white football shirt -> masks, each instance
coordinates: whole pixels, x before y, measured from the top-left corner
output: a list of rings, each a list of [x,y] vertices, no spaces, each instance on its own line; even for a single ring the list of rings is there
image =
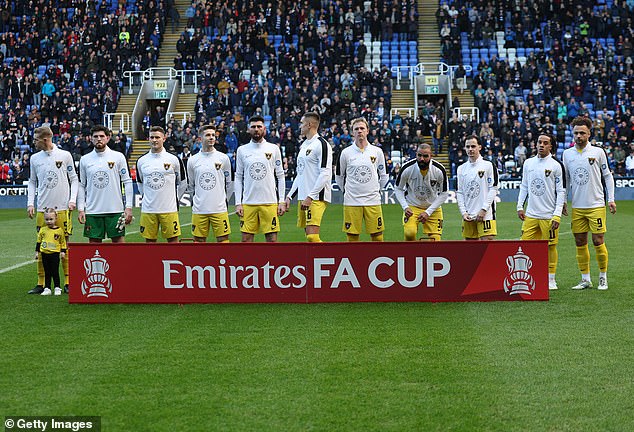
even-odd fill
[[[299,200],[302,201],[308,196],[315,200],[331,202],[332,176],[332,148],[326,139],[316,134],[310,139],[303,142],[298,153],[297,160],[297,174],[287,197],[292,199],[296,193]]]
[[[245,204],[254,205],[283,203],[285,199],[285,178],[280,149],[277,145],[269,143],[264,140],[260,143],[250,142],[239,147],[236,153],[235,194],[235,205]]]
[[[522,210],[527,199],[528,199],[528,204],[525,212],[526,216],[537,219],[550,219],[554,216],[561,217],[563,207],[566,201],[566,184],[565,171],[562,163],[550,155],[543,158],[535,156],[526,160],[523,166],[522,181],[520,187],[520,192],[518,197],[517,210]]]
[[[70,153],[53,145],[53,149],[49,151],[42,150],[34,154],[30,159],[30,174],[28,186],[27,206],[33,206],[37,195],[37,211],[42,212],[47,208],[53,208],[57,210],[67,210],[70,202],[77,203],[78,179],[73,159]]]
[[[337,165],[335,177],[338,185],[344,192],[344,206],[369,206],[381,204],[380,189],[385,187],[389,179],[386,170],[385,160],[382,149],[370,144],[363,150],[353,143],[341,151]]]
[[[588,144],[581,152],[574,146],[565,150],[563,154],[563,161],[568,181],[567,184],[571,194],[572,207],[584,209],[603,207],[606,202],[606,191],[607,193],[607,202],[612,202],[615,200],[614,189],[614,180],[612,175],[608,166],[606,153],[602,148]]]
[[[143,196],[141,208],[143,213],[172,213],[178,211],[178,202],[184,193],[187,187],[187,183],[185,170],[181,160],[176,156],[163,149],[161,152],[157,153],[148,152],[137,160],[137,178],[139,189]]]
[[[188,190],[193,197],[192,204],[192,212],[195,214],[214,214],[227,212],[227,201],[231,196],[233,192],[233,171],[229,157],[225,154],[214,149],[209,152],[200,151],[189,159],[187,163]]]

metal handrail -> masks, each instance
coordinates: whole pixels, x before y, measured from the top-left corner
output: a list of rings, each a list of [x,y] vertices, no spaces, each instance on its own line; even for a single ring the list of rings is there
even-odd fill
[[[116,131],[122,131],[125,133],[129,133],[131,129],[131,125],[130,116],[128,113],[105,113],[103,116],[103,124],[107,127],[112,131],[114,130],[113,127],[118,119],[119,127]]]
[[[453,108],[452,112],[457,115],[459,119],[463,119],[467,115],[471,121],[475,118],[476,121],[478,121],[480,117],[479,114],[479,108],[475,107],[459,107],[457,108]]]
[[[187,111],[183,112],[177,112],[179,111],[172,112],[168,111],[166,114],[166,122],[168,123],[171,121],[172,117],[178,117],[182,116],[181,121],[180,119],[181,125],[182,126],[184,126],[187,122],[191,120],[193,116],[192,113]]]

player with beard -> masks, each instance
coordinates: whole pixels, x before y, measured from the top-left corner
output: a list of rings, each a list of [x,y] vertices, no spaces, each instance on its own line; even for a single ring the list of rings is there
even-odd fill
[[[109,129],[101,125],[96,125],[91,130],[91,140],[93,144],[94,150],[82,157],[79,164],[80,182],[77,207],[79,211],[78,218],[79,222],[84,224],[84,236],[88,238],[90,243],[101,243],[106,236],[111,238],[113,243],[123,243],[125,238],[125,225],[132,222],[133,186],[125,156],[119,152],[111,149],[106,145],[110,139],[111,133]],[[125,191],[125,208],[123,202],[122,185]]]
[[[242,242],[254,242],[255,233],[264,232],[266,242],[276,242],[280,230],[279,217],[286,212],[285,193],[285,178],[279,146],[265,141],[266,129],[263,117],[255,115],[249,119],[249,133],[251,137],[251,142],[238,147],[236,154],[235,193],[235,204],[236,212],[240,218],[240,223],[242,235]]]
[[[416,159],[407,161],[403,166],[396,179],[395,195],[404,212],[403,220],[404,236],[406,241],[412,241],[416,239],[419,223],[423,224],[423,231],[431,241],[440,241],[443,227],[443,214],[441,206],[446,200],[448,196],[448,179],[446,171],[443,165],[432,159],[432,150],[430,145],[422,143],[417,148]]]
[[[608,165],[605,150],[589,143],[591,137],[592,121],[586,117],[576,117],[572,122],[575,146],[565,150],[563,154],[563,161],[566,171],[571,198],[572,210],[572,221],[571,225],[577,250],[576,256],[582,280],[571,289],[579,290],[593,287],[590,276],[590,255],[588,247],[588,232],[592,232],[592,241],[595,248],[596,258],[599,268],[599,283],[596,289],[603,290],[608,290],[607,276],[608,260],[608,252],[605,244],[606,220],[606,200],[611,214],[615,214],[617,209],[615,201],[614,179]]]

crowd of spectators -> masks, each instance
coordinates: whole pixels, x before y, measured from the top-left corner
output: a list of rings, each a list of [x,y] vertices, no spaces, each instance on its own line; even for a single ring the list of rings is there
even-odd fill
[[[524,159],[536,154],[535,144],[540,130],[556,134],[561,150],[573,144],[568,123],[577,115],[587,115],[594,120],[594,140],[606,149],[611,167],[616,175],[626,175],[625,158],[634,148],[634,116],[632,110],[632,98],[634,94],[634,77],[632,43],[634,39],[633,3],[622,0],[602,2],[555,2],[543,0],[508,1],[489,3],[457,0],[439,5],[437,17],[445,59],[454,65],[462,62],[462,41],[466,36],[470,52],[484,52],[473,71],[471,91],[480,115],[473,121],[456,118],[449,121],[448,130],[452,167],[459,165],[464,158],[458,149],[465,134],[476,133],[482,138],[490,159],[496,162],[501,173],[506,176],[516,176]],[[496,32],[504,32],[504,50],[500,53],[496,47]],[[525,57],[506,54],[517,50],[527,53]]]
[[[287,166],[287,176],[293,177],[295,152],[298,148],[298,124],[303,112],[314,111],[321,115],[324,135],[333,142],[335,154],[350,141],[349,121],[356,116],[365,116],[376,129],[370,139],[388,152],[395,146],[394,126],[389,124],[391,103],[391,73],[386,66],[373,69],[369,66],[368,46],[364,42],[364,34],[371,34],[371,40],[416,40],[418,12],[415,0],[323,2],[318,1],[288,2],[257,2],[240,0],[233,2],[194,1],[185,15],[188,31],[182,34],[177,44],[178,55],[174,60],[174,68],[186,70],[198,69],[203,71],[202,83],[195,109],[195,120],[183,126],[176,122],[167,125],[176,152],[194,152],[201,146],[194,135],[198,125],[210,122],[218,125],[221,145],[232,155],[239,144],[247,142],[246,120],[255,113],[266,118],[268,133],[266,140],[281,145]]]
[[[55,135],[55,144],[72,153],[76,160],[92,149],[89,139],[89,130],[93,124],[103,124],[103,114],[115,112],[120,97],[122,72],[126,70],[140,70],[155,64],[157,52],[152,47],[158,48],[164,25],[164,3],[151,0],[140,2],[130,9],[125,2],[72,0],[0,0],[0,142],[3,163],[0,178],[3,183],[20,182],[29,177],[28,156],[35,151],[32,140],[32,132],[37,127],[49,124]],[[120,134],[113,142],[123,153],[131,147],[127,138]]]
[[[268,128],[267,140],[282,146],[288,177],[294,176],[294,160],[298,145],[298,122],[306,110],[321,113],[323,135],[333,143],[335,154],[351,141],[349,120],[362,114],[371,124],[370,142],[382,147],[389,162],[392,151],[399,151],[405,159],[413,156],[416,145],[430,135],[436,152],[449,148],[452,174],[466,158],[459,149],[464,136],[473,132],[482,137],[488,158],[495,161],[502,176],[516,176],[524,159],[535,154],[536,137],[541,130],[554,132],[562,146],[571,144],[568,123],[577,114],[588,114],[595,120],[595,140],[604,143],[616,174],[625,174],[625,162],[634,141],[632,42],[632,5],[622,0],[600,6],[585,2],[549,2],[538,0],[485,2],[458,0],[440,6],[437,15],[443,58],[450,64],[461,64],[464,37],[473,51],[491,44],[496,32],[504,32],[506,46],[527,49],[526,59],[510,61],[500,53],[481,58],[468,82],[480,115],[474,118],[454,116],[445,124],[444,100],[422,101],[416,121],[412,115],[390,117],[392,92],[391,73],[386,66],[372,68],[364,36],[370,34],[370,40],[414,40],[417,36],[418,9],[414,0],[263,2],[194,0],[182,17],[171,0],[127,1],[95,0],[0,0],[0,144],[2,148],[1,182],[20,181],[28,171],[28,157],[34,151],[31,130],[43,124],[51,124],[57,144],[78,158],[92,149],[87,134],[92,125],[103,121],[103,113],[115,111],[122,87],[122,71],[143,70],[155,64],[166,25],[187,24],[177,44],[176,69],[203,70],[193,119],[183,124],[177,119],[167,120],[168,139],[165,146],[186,159],[200,149],[201,143],[196,131],[202,123],[216,123],[220,134],[219,144],[230,154],[249,139],[246,131],[247,119],[255,113],[265,116]],[[116,133],[112,145],[127,154],[131,148],[131,137]],[[165,122],[165,116],[151,115],[147,123]],[[400,167],[389,165],[394,176]]]

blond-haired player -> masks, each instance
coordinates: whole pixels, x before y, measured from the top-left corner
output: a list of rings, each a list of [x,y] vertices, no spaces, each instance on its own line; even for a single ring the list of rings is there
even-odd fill
[[[31,169],[28,186],[27,213],[30,219],[36,216],[37,232],[45,225],[44,214],[45,209],[50,208],[55,209],[57,213],[57,223],[64,229],[66,240],[72,233],[72,221],[69,213],[76,208],[78,188],[78,178],[76,173],[73,159],[70,153],[60,149],[52,142],[53,133],[49,126],[42,126],[34,130],[34,140],[35,146],[39,151],[31,157],[30,164]],[[44,290],[44,269],[40,258],[37,263],[38,275],[37,285],[28,294],[41,294]],[[69,277],[68,266],[68,253],[62,259],[62,267],[64,271],[65,279],[64,291],[68,292]],[[37,195],[37,213],[35,206],[35,199]]]
[[[370,235],[372,241],[383,241],[384,222],[381,204],[381,188],[385,187],[389,179],[386,170],[385,159],[382,149],[369,143],[367,139],[369,128],[367,120],[361,116],[351,121],[353,143],[341,151],[335,174],[337,184],[344,192],[344,218],[343,229],[349,242],[358,241],[365,221],[365,229]]]

